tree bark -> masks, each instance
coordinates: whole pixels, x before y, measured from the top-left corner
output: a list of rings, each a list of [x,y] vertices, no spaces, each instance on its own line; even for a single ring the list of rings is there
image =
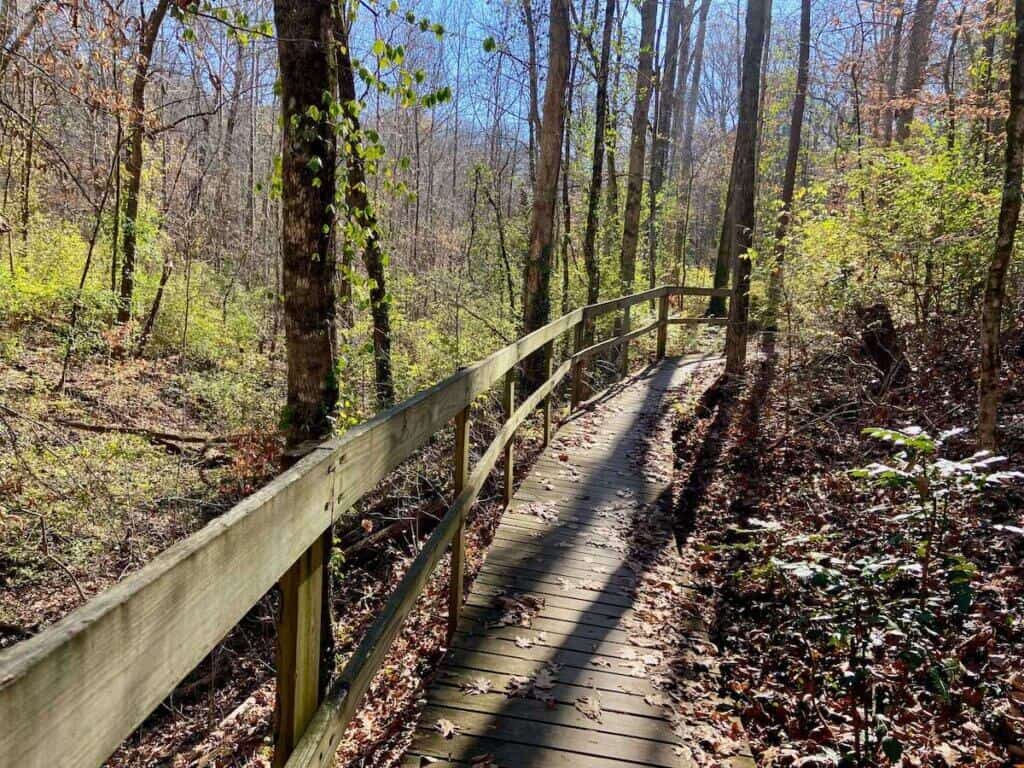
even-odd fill
[[[595,123],[590,186],[588,192],[586,222],[583,243],[583,256],[588,279],[587,288],[587,304],[597,303],[600,292],[600,267],[596,251],[596,241],[598,226],[598,208],[600,199],[605,155],[607,147],[608,80],[612,33],[615,18],[616,0],[606,0],[600,53],[597,68],[595,106]],[[585,332],[587,342],[593,343],[593,324],[589,322]]]
[[[554,245],[553,240],[561,150],[564,126],[565,95],[568,77],[570,53],[569,18],[569,0],[551,0],[550,14],[547,81],[545,88],[543,121],[540,133],[537,175],[533,201],[529,247],[524,269],[522,316],[523,333],[527,334],[545,325],[550,319],[550,283]],[[524,395],[529,395],[543,380],[543,353],[531,355],[523,364]]]
[[[751,265],[748,252],[752,245],[755,225],[755,201],[757,174],[756,162],[760,79],[760,69],[770,5],[770,0],[748,0],[739,112],[732,168],[733,214],[732,225],[720,245],[720,256],[723,251],[729,255],[732,265],[733,279],[727,331],[726,358],[726,375],[730,377],[740,376],[745,366]]]
[[[128,128],[129,154],[126,169],[128,176],[125,200],[122,271],[117,318],[118,323],[126,323],[131,319],[137,254],[137,233],[143,164],[145,133],[145,92],[149,76],[151,59],[160,28],[170,6],[170,0],[160,0],[148,16],[143,18],[139,48],[132,87],[132,97]]]
[[[658,238],[658,218],[660,207],[660,196],[665,179],[670,139],[676,127],[673,123],[678,101],[684,97],[678,90],[685,87],[685,83],[677,83],[677,71],[680,48],[680,39],[685,26],[688,40],[689,27],[686,20],[687,8],[682,0],[670,0],[664,69],[661,74],[661,96],[656,113],[651,151],[651,164],[649,188],[648,237],[648,287],[654,287],[656,280],[656,269]]]
[[[897,6],[898,12],[891,38],[890,59],[886,82],[887,96],[887,104],[883,112],[883,142],[885,146],[889,146],[892,140],[893,122],[895,113],[892,104],[896,96],[896,90],[898,81],[901,55],[902,33],[905,17],[905,4],[902,2]]]
[[[676,228],[674,243],[673,263],[681,266],[681,271],[685,274],[684,248],[686,243],[694,172],[693,139],[703,66],[703,56],[708,18],[711,0],[702,0],[700,8],[695,42],[692,68],[693,76],[686,107],[682,136],[679,152],[677,189],[686,189],[685,194],[679,194],[680,208],[683,212],[684,226]]]
[[[621,291],[623,295],[632,293],[635,278],[636,256],[638,245],[648,118],[653,84],[653,48],[656,31],[657,0],[644,0],[641,6],[641,32],[636,83],[636,93],[632,121],[626,198],[623,219],[622,251],[620,257],[620,269]],[[623,321],[625,330],[629,328],[629,313],[627,308]]]
[[[901,143],[910,136],[910,126],[913,121],[915,108],[914,103],[924,82],[924,77],[930,46],[931,30],[937,6],[937,0],[919,0],[914,13],[907,52],[907,57],[901,91],[901,98],[905,103],[896,113],[896,140]]]
[[[289,449],[300,454],[302,445],[328,437],[339,391],[336,378],[334,220],[331,212],[334,201],[337,151],[323,93],[333,93],[336,80],[332,4],[326,0],[275,0],[274,13],[277,28],[283,114],[282,180],[282,270],[285,330],[288,364],[286,438]]]
[[[978,439],[982,448],[995,451],[998,441],[997,420],[1000,391],[999,383],[1001,323],[1006,277],[1012,255],[1021,206],[1022,168],[1024,164],[1024,0],[1015,0],[1015,33],[1010,81],[1010,110],[1006,125],[1006,152],[1004,181],[996,242],[986,279],[981,326],[981,356],[979,370],[979,398]]]
[[[775,259],[771,270],[768,295],[768,330],[776,330],[775,321],[776,313],[783,289],[783,270],[785,254],[785,239],[791,224],[792,208],[801,143],[802,128],[805,109],[809,74],[810,30],[811,13],[810,0],[801,0],[801,10],[796,88],[794,97],[781,199],[781,209],[775,236]]]

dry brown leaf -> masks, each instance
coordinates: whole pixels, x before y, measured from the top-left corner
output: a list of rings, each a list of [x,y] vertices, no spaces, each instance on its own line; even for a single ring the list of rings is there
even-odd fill
[[[599,697],[595,694],[594,696],[590,696],[580,697],[576,699],[575,704],[576,709],[586,717],[597,722],[602,722],[602,710]]]

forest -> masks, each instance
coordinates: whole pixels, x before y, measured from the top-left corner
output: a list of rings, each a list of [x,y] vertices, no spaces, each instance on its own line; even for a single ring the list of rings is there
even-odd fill
[[[1024,0],[0,0],[0,766],[496,766],[1008,767],[1024,765],[1024,279],[1016,246],[1024,170]],[[225,549],[225,563],[191,603],[135,604],[136,595],[204,559],[223,531],[283,498],[258,536],[260,552],[302,552],[279,566]],[[101,653],[88,633],[150,620],[168,629],[108,680],[84,656],[54,667],[48,685],[24,682],[60,653]],[[468,662],[466,620],[500,608],[501,659],[544,661],[526,672]],[[502,559],[542,529],[567,571],[530,576],[530,595]],[[298,534],[319,495],[279,490],[319,474],[318,457],[336,455],[316,540]],[[602,623],[579,606],[585,599],[621,608],[597,643],[565,650]],[[50,705],[77,724],[63,735],[39,736]],[[324,716],[337,727],[315,761],[307,743]],[[602,563],[628,571],[628,592],[599,577]],[[607,752],[573,746],[579,733],[610,739]],[[205,633],[184,663],[186,625]],[[395,626],[380,624],[414,582]],[[354,684],[349,671],[368,657],[374,667]],[[71,689],[94,672],[97,689]]]

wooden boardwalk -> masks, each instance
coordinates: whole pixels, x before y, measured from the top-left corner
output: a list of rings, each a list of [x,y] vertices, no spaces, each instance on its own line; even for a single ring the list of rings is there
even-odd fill
[[[522,483],[500,525],[485,562],[467,598],[456,639],[429,693],[405,765],[469,765],[538,768],[649,766],[672,768],[687,765],[671,722],[658,705],[659,694],[644,673],[622,668],[643,649],[630,643],[632,591],[638,579],[625,518],[670,492],[672,460],[644,455],[644,439],[668,392],[689,379],[697,361],[671,357],[657,364],[565,425]]]

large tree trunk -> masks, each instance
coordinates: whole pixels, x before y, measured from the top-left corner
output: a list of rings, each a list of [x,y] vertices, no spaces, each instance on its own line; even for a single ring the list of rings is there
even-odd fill
[[[898,110],[896,118],[896,138],[900,143],[909,137],[911,124],[914,118],[915,102],[923,85],[925,70],[929,53],[931,30],[937,6],[937,0],[920,0],[914,13],[907,51],[906,66],[902,83],[901,97],[905,104]]]
[[[331,4],[325,0],[275,0],[275,19],[277,26],[283,113],[282,180],[282,254],[285,326],[288,366],[286,437],[291,450],[311,441],[320,441],[331,433],[331,418],[339,395],[336,377],[334,219],[331,213],[334,203],[337,151],[323,93],[334,93],[336,79]]]
[[[730,301],[726,351],[726,375],[732,377],[741,375],[745,366],[751,265],[748,254],[753,242],[755,220],[756,166],[760,71],[770,0],[748,0],[739,112],[732,168],[732,225],[720,245],[720,254],[724,249],[729,254],[733,273],[733,295]]]
[[[634,284],[640,220],[648,119],[653,83],[653,50],[656,31],[657,0],[644,0],[641,6],[641,28],[640,49],[636,79],[636,91],[632,121],[626,198],[623,216],[623,233],[620,260],[621,294],[632,293]],[[629,309],[624,314],[622,328],[629,330]]]
[[[524,271],[523,292],[523,333],[530,333],[546,324],[550,317],[550,281],[552,268],[554,224],[564,122],[564,101],[568,76],[570,52],[569,23],[569,0],[551,0],[548,57],[548,72],[545,90],[543,122],[541,126],[529,245]],[[542,354],[538,353],[525,360],[523,371],[525,394],[530,394],[544,379]]]
[[[979,369],[979,397],[978,440],[983,449],[995,450],[997,443],[997,418],[1000,395],[999,386],[1001,319],[1006,277],[1012,255],[1021,205],[1022,169],[1024,165],[1024,0],[1015,0],[1015,20],[1016,24],[1010,82],[1010,111],[1006,126],[1006,151],[1005,172],[996,243],[986,280],[981,327],[981,357]]]
[[[606,0],[601,46],[597,69],[595,105],[595,125],[590,186],[588,192],[586,222],[583,244],[583,256],[588,279],[587,288],[587,304],[597,303],[600,292],[600,268],[596,250],[596,241],[598,226],[598,208],[600,200],[605,155],[607,143],[608,99],[608,80],[612,33],[615,18],[616,0]],[[593,323],[588,323],[585,334],[588,345],[593,339]]]
[[[346,155],[347,167],[347,179],[345,197],[348,216],[357,225],[364,240],[362,256],[367,273],[371,281],[370,300],[375,369],[376,397],[379,406],[384,409],[394,404],[395,392],[392,369],[390,316],[386,290],[385,257],[376,214],[369,199],[365,168],[360,153],[356,151]],[[348,29],[340,29],[339,34],[338,57],[337,64],[340,96],[343,105],[356,103],[357,96],[348,38]],[[362,141],[358,114],[352,110],[347,115],[356,138],[354,144]],[[343,247],[347,250],[353,246],[347,240]],[[350,252],[346,260],[352,261]]]
[[[335,222],[337,148],[329,101],[338,90],[334,6],[329,0],[274,0],[274,14],[277,36],[282,111],[281,206],[283,308],[287,359],[287,406],[285,415],[286,461],[293,461],[330,434],[339,391],[337,380]],[[320,562],[320,638],[317,671],[318,700],[323,695],[333,669],[334,652],[331,613],[331,549],[333,534],[330,528],[308,554],[313,563]],[[283,676],[296,666],[298,647],[286,629],[297,626],[298,578],[294,576],[295,565],[282,583],[282,624],[279,628],[278,670]],[[276,711],[275,767],[282,765],[298,736],[295,703],[279,684]]]
[[[138,55],[136,61],[128,128],[129,136],[129,154],[126,166],[128,177],[125,200],[122,271],[117,318],[118,323],[124,323],[131,319],[137,251],[137,228],[143,167],[143,155],[145,136],[145,91],[149,75],[150,62],[160,27],[170,6],[170,0],[160,0],[149,16],[143,18]]]
[[[809,0],[801,0],[801,11],[796,89],[794,97],[781,202],[781,209],[776,233],[775,258],[769,282],[768,325],[770,330],[775,330],[775,318],[783,287],[783,267],[785,255],[785,241],[791,222],[794,191],[801,144],[801,138],[809,75],[810,29],[811,6]]]

